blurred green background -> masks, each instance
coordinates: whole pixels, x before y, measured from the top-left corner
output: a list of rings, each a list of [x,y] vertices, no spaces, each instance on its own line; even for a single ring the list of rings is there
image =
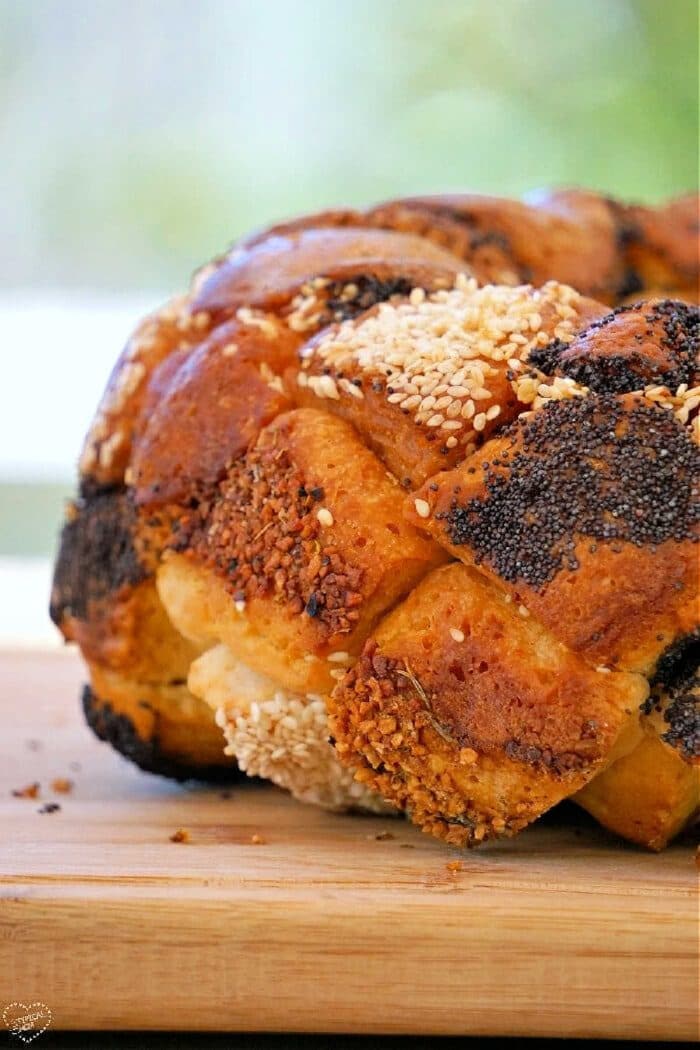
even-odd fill
[[[698,5],[691,0],[325,0],[0,0],[0,152],[3,168],[3,207],[0,211],[0,311],[20,293],[39,311],[48,294],[87,310],[95,296],[115,296],[126,311],[130,294],[154,298],[185,284],[192,269],[245,230],[295,212],[413,192],[464,189],[514,195],[541,185],[576,184],[651,202],[698,185]],[[45,443],[19,461],[11,448],[0,449],[0,554],[49,552],[64,495],[70,487],[77,437],[47,465],[37,461],[70,419],[88,420],[96,392],[81,383],[82,361],[68,355],[71,333],[69,320],[32,344],[15,338],[2,351],[21,408],[2,431],[4,444],[22,446],[22,427],[45,428]],[[26,345],[40,382],[42,362],[63,354],[72,363],[55,398],[60,409],[34,410],[18,362]],[[128,327],[87,345],[98,373],[104,376]]]
[[[688,0],[249,0],[3,0],[0,4],[0,153],[5,171],[2,282],[89,287],[164,287],[181,285],[190,269],[244,230],[296,211],[417,191],[466,188],[513,195],[542,184],[573,183],[652,201],[696,185],[698,122],[697,79],[698,5]]]

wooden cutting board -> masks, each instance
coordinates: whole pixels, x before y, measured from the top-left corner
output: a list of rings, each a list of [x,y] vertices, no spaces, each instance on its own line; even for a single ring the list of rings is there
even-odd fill
[[[0,655],[0,1010],[11,1001],[46,1003],[56,1028],[396,1032],[695,1039],[698,1034],[697,870],[691,845],[677,845],[658,857],[621,844],[582,818],[550,819],[517,838],[466,855],[446,848],[399,820],[336,816],[303,806],[273,788],[238,785],[227,799],[220,790],[178,785],[141,773],[93,738],[82,722],[77,695],[82,672],[74,654]],[[41,785],[38,799],[16,798],[11,792],[37,780]],[[68,777],[75,782],[70,794],[52,791],[51,780]],[[172,843],[169,836],[181,827],[189,831],[188,843]],[[54,801],[61,809],[41,814],[43,803]]]

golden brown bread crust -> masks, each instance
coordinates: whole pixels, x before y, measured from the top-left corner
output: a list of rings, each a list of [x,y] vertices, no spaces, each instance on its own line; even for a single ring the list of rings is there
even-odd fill
[[[691,302],[698,302],[700,259],[698,251],[698,234],[700,230],[699,200],[697,194],[688,194],[656,209],[634,206],[624,208],[626,226],[625,241],[625,254],[628,266],[637,277],[642,290],[672,293]]]
[[[80,473],[103,485],[121,482],[129,460],[132,438],[144,405],[146,387],[153,372],[170,354],[197,346],[217,322],[234,315],[240,306],[285,311],[305,284],[327,277],[335,295],[361,277],[355,302],[338,303],[343,318],[413,286],[433,289],[467,266],[479,280],[505,284],[558,280],[599,301],[614,304],[634,295],[674,291],[691,301],[697,301],[700,264],[698,257],[698,197],[690,194],[658,209],[626,205],[586,191],[566,190],[533,194],[528,203],[475,195],[409,198],[361,211],[345,210],[329,211],[278,224],[247,239],[196,274],[189,294],[173,300],[139,325],[118,360],[84,445]],[[319,320],[328,324],[337,309]]]
[[[143,541],[133,503],[124,489],[88,490],[73,507],[63,532],[61,552],[52,590],[51,614],[67,640],[77,642],[86,661],[91,684],[84,689],[84,711],[92,728],[146,770],[180,777],[223,778],[236,776],[235,764],[222,754],[219,735],[208,708],[190,694],[185,686],[190,665],[201,651],[173,628],[158,597],[153,576],[154,556]]]
[[[466,227],[470,232],[469,250],[463,256],[481,279],[503,284],[504,271],[514,273],[515,279],[504,283],[530,283],[541,285],[552,278],[576,288],[581,294],[603,301],[616,301],[618,288],[622,282],[623,266],[616,249],[614,221],[601,198],[595,198],[596,208],[550,208],[544,197],[536,207],[521,202],[480,195],[455,194],[409,199],[380,207],[379,213],[388,216],[395,207],[432,214],[436,219],[449,217]],[[489,259],[486,273],[481,273],[484,249],[493,254],[499,248],[502,256],[495,267],[493,258]]]
[[[698,196],[691,193],[658,208],[630,205],[587,190],[534,191],[521,202],[471,193],[407,198],[389,201],[365,210],[332,210],[281,223],[248,239],[244,244],[256,244],[271,233],[282,235],[313,227],[375,227],[412,234],[438,245],[464,261],[481,283],[516,284],[526,282],[542,284],[551,279],[570,284],[581,293],[612,305],[663,294],[697,303],[700,272],[698,252]]]
[[[654,849],[661,849],[700,812],[700,635],[700,629],[696,629],[668,648],[658,662],[652,679],[650,696],[643,706],[640,718],[643,739],[633,751],[619,758],[577,795],[575,800],[607,827],[628,839]]]
[[[189,349],[196,345],[209,328],[211,319],[204,313],[193,311],[188,297],[183,296],[173,300],[141,323],[130,338],[112,371],[104,394],[84,443],[80,461],[80,474],[94,485],[106,487],[123,483],[125,471],[129,461],[133,435],[143,408],[148,379],[159,364],[176,351]]]
[[[584,785],[609,759],[614,747],[629,748],[636,742],[636,712],[649,686],[639,675],[599,674],[554,639],[534,618],[523,618],[505,596],[473,570],[455,563],[432,572],[380,626],[358,662],[336,689],[329,702],[330,726],[340,757],[356,766],[361,757],[361,780],[409,812],[413,820],[427,830],[455,844],[474,844],[498,835],[515,833],[558,801]]]
[[[676,749],[664,742],[662,732],[663,726],[643,717],[644,738],[633,751],[621,757],[583,788],[575,797],[575,801],[606,827],[627,839],[654,850],[663,849],[693,818],[700,806],[700,767],[683,760]]]
[[[349,317],[396,293],[404,293],[416,285],[429,288],[448,287],[464,266],[459,259],[421,239],[393,232],[361,228],[342,230],[320,228],[291,232],[288,236],[268,235],[252,246],[239,246],[196,273],[189,294],[176,298],[142,322],[131,337],[114,368],[86,440],[80,462],[81,475],[102,486],[122,483],[131,455],[132,441],[147,408],[149,383],[156,369],[173,354],[186,353],[202,343],[216,325],[235,316],[239,308],[289,313],[295,299],[309,283],[327,283],[330,315],[316,319],[316,328],[332,319],[334,313]],[[355,288],[353,296],[344,294],[349,284]]]
[[[235,763],[222,754],[220,733],[206,705],[191,694],[185,685],[155,685],[126,678],[114,672],[105,671],[99,664],[89,667],[91,674],[91,684],[84,687],[82,698],[86,721],[95,734],[145,771],[182,780],[193,778],[208,781],[230,782],[241,778]]]
[[[642,672],[665,685],[665,722],[641,714],[642,743],[598,776],[577,797],[578,802],[614,831],[651,848],[662,848],[691,818],[698,804],[700,692],[686,689],[682,674],[697,674],[698,572],[698,482],[700,457],[690,435],[688,411],[680,398],[674,414],[653,399],[659,382],[674,390],[697,382],[698,316],[680,304],[661,302],[615,313],[594,323],[567,346],[558,344],[532,352],[530,359],[542,369],[604,393],[551,404],[522,419],[454,471],[433,478],[406,504],[409,520],[418,520],[457,557],[489,576],[522,612],[531,615],[592,666]],[[645,386],[649,395],[624,393]]]
[[[449,287],[463,266],[457,257],[417,237],[397,232],[352,227],[347,229],[330,227],[293,230],[283,235],[272,233],[252,245],[234,248],[202,283],[195,296],[193,309],[207,312],[218,321],[233,314],[241,307],[282,312],[308,283],[320,278],[328,281],[336,293],[349,284],[374,283],[377,291],[373,301],[380,301],[397,292],[407,293],[413,287]],[[364,300],[359,302],[357,312],[373,304]]]
[[[471,230],[462,219],[450,213],[449,209],[441,210],[418,202],[398,200],[381,204],[363,211],[347,209],[326,210],[279,223],[255,233],[240,243],[245,247],[253,246],[271,236],[285,236],[309,229],[348,228],[393,231],[438,247],[459,259],[483,281],[504,284],[518,284],[520,275],[502,239],[495,232],[483,234]]]
[[[700,361],[698,357],[698,310],[679,301],[668,299],[652,299],[622,307],[595,319],[567,344],[555,342],[544,348],[535,348],[529,356],[530,362],[547,374],[568,377],[596,392],[603,393],[622,393],[643,390],[650,386],[665,385],[673,392],[682,384],[693,388],[700,380]]]
[[[139,680],[156,682],[186,679],[188,667],[197,652],[172,627],[157,597],[152,574],[156,563],[155,554],[142,536],[136,511],[126,489],[86,490],[83,497],[73,504],[62,534],[61,552],[54,579],[51,600],[51,616],[68,641],[76,641],[87,659]]]
[[[207,489],[218,481],[229,464],[237,460],[257,437],[263,427],[292,405],[282,389],[281,375],[295,360],[300,338],[274,317],[268,317],[256,324],[233,320],[221,325],[174,370],[169,359],[154,374],[151,387],[158,394],[150,411],[146,412],[139,432],[136,436],[130,472],[136,505],[143,508],[156,507],[171,502],[186,502],[194,490]],[[206,406],[203,419],[201,406]]]
[[[183,513],[183,503],[210,488],[255,439],[262,428],[289,405],[278,375],[290,364],[299,339],[295,327],[311,332],[327,320],[326,313],[344,317],[419,283],[431,288],[452,283],[461,261],[421,241],[396,233],[360,229],[306,231],[288,238],[267,238],[261,246],[235,252],[198,272],[189,295],[178,299],[139,326],[116,365],[85,445],[81,466],[86,492],[119,492],[119,519],[129,517],[121,538],[100,539],[88,532],[79,552],[65,532],[56,578],[72,577],[74,597],[85,593],[91,579],[80,571],[85,560],[104,558],[119,565],[101,585],[101,602],[73,617],[66,599],[56,594],[53,615],[68,640],[76,640],[90,658],[132,674],[133,650],[143,650],[148,681],[162,672],[162,684],[181,676],[193,653],[161,611],[157,617],[152,607],[159,604],[151,577],[171,523]],[[310,280],[324,303],[319,317],[291,317],[295,301]],[[286,322],[254,308],[263,306],[285,314]],[[148,662],[159,651],[167,668],[154,668]],[[200,716],[213,722],[213,715],[202,705]],[[196,409],[204,403],[208,409],[204,416]]]
[[[553,398],[603,399],[628,443],[641,445],[644,422],[661,434],[646,445],[659,460],[665,449],[681,466],[669,492],[683,498],[689,465],[677,427],[696,418],[697,314],[667,300],[612,314],[581,291],[611,304],[654,287],[677,287],[690,298],[697,280],[697,208],[691,197],[658,210],[631,207],[582,191],[557,191],[523,203],[469,195],[389,202],[362,212],[349,210],[301,218],[250,238],[195,276],[191,291],[139,326],[116,367],[81,460],[82,496],[71,512],[57,571],[53,612],[66,637],[79,642],[104,695],[89,706],[133,727],[111,737],[151,747],[155,717],[137,704],[140,690],[153,689],[161,760],[183,767],[210,765],[213,722],[179,684],[194,655],[222,638],[239,656],[293,690],[331,690],[380,618],[451,550],[515,596],[519,604],[594,671],[598,662],[649,673],[692,629],[696,547],[685,531],[641,544],[622,535],[617,551],[605,536],[593,552],[586,531],[564,530],[567,564],[542,588],[515,586],[478,551],[475,558],[435,531],[442,549],[425,539],[437,498],[445,493],[444,467],[456,470],[478,448],[480,468],[464,483],[484,495],[483,462],[530,423],[510,423],[528,407],[536,420],[555,415],[577,435],[588,408],[543,408]],[[471,367],[426,380],[418,402],[392,356],[377,353],[377,319],[409,314],[409,326],[440,303],[444,309],[436,330],[423,331],[432,354],[462,309],[454,353]],[[464,271],[505,286],[567,278],[577,288],[496,288],[482,313]],[[336,360],[343,330],[368,337],[349,361]],[[307,507],[309,487],[334,491],[334,506]],[[401,493],[375,457],[406,487],[426,486],[411,496],[404,521]],[[161,564],[159,586],[179,631],[164,614],[153,576],[171,546],[180,549]],[[676,717],[678,741],[691,740],[687,714]],[[280,517],[273,521],[260,508],[272,491]],[[479,337],[464,349],[465,311]],[[628,400],[644,386],[644,420]],[[643,606],[632,631],[624,627],[635,604]],[[309,589],[320,556],[324,583]],[[176,726],[191,723],[184,750]],[[290,521],[299,526],[306,548],[289,531]],[[289,478],[302,477],[291,500]],[[102,713],[91,721],[107,733]],[[327,510],[333,524],[313,516]],[[667,517],[686,521],[676,507]],[[638,818],[628,813],[622,832]]]
[[[621,310],[598,320],[566,346],[559,341],[530,353],[529,362],[552,376],[558,373],[589,395],[548,404],[544,410],[524,416],[457,469],[432,480],[416,497],[429,514],[418,515],[415,499],[407,503],[408,520],[421,520],[431,535],[468,564],[478,564],[568,645],[594,662],[650,674],[663,650],[693,628],[697,615],[698,480],[700,455],[682,419],[640,393],[625,393],[665,382],[672,391],[697,381],[698,311],[683,304],[664,301]]]

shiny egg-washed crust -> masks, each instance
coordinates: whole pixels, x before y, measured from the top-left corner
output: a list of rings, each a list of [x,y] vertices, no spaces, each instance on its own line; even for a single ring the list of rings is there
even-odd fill
[[[635,713],[648,693],[648,684],[640,675],[600,674],[564,647],[533,618],[520,617],[503,594],[473,570],[455,563],[432,572],[381,625],[329,701],[329,725],[339,756],[356,765],[361,755],[360,780],[408,812],[422,828],[456,845],[474,845],[494,836],[514,834],[563,798],[582,788],[616,753],[627,751],[637,742]]]
[[[269,317],[255,324],[234,320],[223,323],[183,361],[168,382],[159,374],[169,366],[167,361],[155,373],[152,387],[162,389],[151,410],[145,413],[142,428],[136,436],[130,472],[137,507],[155,508],[170,503],[185,503],[195,491],[205,491],[217,483],[229,465],[237,460],[255,440],[262,428],[292,404],[283,390],[280,376],[296,359],[300,338],[275,318]],[[205,405],[206,419],[202,420],[200,408]]]
[[[619,307],[600,318],[567,343],[557,340],[542,348],[535,348],[529,355],[529,362],[547,374],[568,377],[598,393],[622,393],[642,390],[649,386],[664,385],[674,391],[683,384],[693,388],[700,380],[700,362],[698,358],[698,341],[700,337],[700,320],[697,308],[675,300],[663,299]]]
[[[546,197],[536,206],[487,196],[455,194],[451,195],[411,198],[381,206],[372,213],[382,224],[400,220],[402,228],[410,227],[412,216],[420,216],[425,223],[453,222],[468,234],[468,250],[461,255],[478,272],[485,265],[484,279],[494,283],[529,283],[540,285],[553,278],[575,288],[584,295],[603,301],[616,301],[624,280],[624,263],[617,248],[614,217],[600,198],[588,199],[577,207],[573,200],[568,208],[552,208]]]
[[[219,320],[229,317],[241,306],[273,312],[284,311],[306,284],[317,279],[326,280],[332,289],[331,298],[349,284],[357,285],[358,292],[355,313],[394,294],[404,294],[414,287],[450,287],[455,275],[465,268],[458,258],[437,246],[411,234],[367,228],[313,228],[293,230],[283,234],[273,233],[252,245],[233,249],[201,284],[194,297],[193,308]],[[369,300],[361,294],[373,291]]]
[[[175,726],[185,709],[197,725],[184,749],[176,731],[158,733],[158,747],[179,769],[209,765],[212,716],[185,691],[183,671],[202,649],[223,639],[253,664],[260,639],[270,638],[262,652],[290,688],[330,690],[356,656],[376,620],[447,554],[426,538],[441,468],[459,469],[466,456],[501,439],[505,425],[528,407],[540,413],[548,398],[600,394],[633,390],[640,375],[656,412],[690,422],[697,412],[684,358],[658,352],[660,339],[676,345],[698,314],[681,317],[679,304],[654,304],[654,316],[642,325],[635,310],[607,315],[605,305],[672,288],[691,301],[697,296],[697,198],[688,197],[660,209],[636,208],[582,191],[554,191],[517,202],[467,195],[394,201],[373,208],[303,217],[249,238],[196,274],[190,291],[139,325],[116,366],[86,442],[81,463],[81,497],[70,509],[57,569],[51,612],[68,639],[77,640],[89,660],[92,679],[115,676],[103,700],[117,720],[123,716],[147,748],[154,735],[134,705],[144,687],[154,688],[163,725]],[[319,347],[347,324],[361,329],[377,314],[442,298],[475,294],[469,276],[503,285],[532,284],[515,298],[539,297],[524,328],[513,327],[515,347],[485,326],[485,344],[473,351],[484,368],[464,378],[461,404],[436,404],[446,395],[425,390],[414,420],[402,392],[383,379],[336,371],[318,360]],[[352,441],[369,457],[351,478],[359,494],[338,491],[338,503],[364,535],[373,508],[368,481],[387,465],[404,488],[426,483],[429,492],[413,493],[404,520],[400,488],[382,474],[392,489],[371,544],[380,562],[385,555],[379,524],[410,533],[423,547],[404,574],[390,545],[385,575],[353,543],[352,528],[338,529],[339,550],[321,554],[321,572],[335,581],[303,597],[317,559],[302,559],[301,577],[287,550],[270,551],[276,542],[295,544],[300,537],[284,533],[290,511],[321,547],[339,520],[327,505],[328,517],[281,498],[282,521],[265,521],[254,534],[235,500],[259,495],[287,469],[323,475],[321,459],[296,449],[298,463],[263,465],[257,442],[283,418],[296,418],[293,405],[329,420],[329,410],[357,428],[349,445],[338,438],[339,454],[356,458]],[[665,609],[657,656],[680,642],[694,579],[687,545],[680,557],[686,596],[651,595]],[[620,381],[617,360],[589,373],[590,358],[616,358],[615,345],[634,341],[638,352],[625,358],[628,378]],[[683,742],[692,737],[692,708],[674,693],[669,706]],[[650,671],[654,647],[646,636],[631,645],[629,665]],[[316,389],[301,388],[294,370],[299,349]],[[678,585],[678,543],[675,536],[667,556],[669,578]],[[577,291],[536,288],[549,280],[572,282]],[[163,611],[153,577],[160,564],[158,584],[176,628]],[[224,551],[239,544],[244,549],[224,562]],[[456,437],[457,412],[463,413],[464,433]],[[111,733],[118,748],[129,735]],[[675,392],[661,385],[683,378]],[[304,439],[315,443],[316,423]],[[668,741],[675,754],[686,744]],[[482,559],[477,572],[490,573]]]
[[[697,303],[699,293],[698,284],[700,261],[698,250],[698,235],[700,231],[700,217],[697,194],[688,194],[658,208],[647,208],[633,205],[624,208],[624,249],[628,267],[641,286],[633,291],[642,293],[646,299],[653,293],[660,293]]]
[[[541,284],[550,279],[570,284],[581,293],[613,306],[630,295],[671,291],[693,302],[698,296],[698,199],[691,194],[657,209],[628,205],[585,191],[569,190],[533,194],[530,203],[473,195],[414,198],[390,202],[365,210],[327,211],[275,226],[246,240],[198,272],[188,293],[175,299],[143,321],[130,338],[113,371],[85,443],[80,465],[81,475],[102,485],[122,482],[154,370],[173,353],[188,353],[219,323],[243,307],[285,313],[305,285],[318,279],[329,281],[331,306],[319,319],[318,328],[339,316],[346,317],[413,287],[443,288],[464,267],[482,282]],[[357,288],[354,301],[342,297],[347,284]]]
[[[131,336],[114,367],[84,443],[79,465],[81,478],[88,479],[93,486],[107,487],[122,484],[130,458],[133,438],[144,404],[149,379],[159,365],[175,352],[193,349],[210,327],[210,320],[205,313],[195,314],[188,296],[182,296],[173,300],[143,321]]]
[[[153,399],[149,399],[149,386],[158,368],[174,353],[180,363],[187,359],[188,352],[203,342],[215,326],[236,316],[241,308],[248,323],[265,320],[258,312],[287,314],[296,296],[312,281],[328,281],[331,300],[351,284],[357,292],[343,299],[343,315],[358,313],[375,303],[418,286],[430,289],[450,286],[456,274],[465,268],[461,260],[430,243],[413,236],[372,229],[331,229],[303,230],[284,236],[272,235],[249,247],[234,247],[232,251],[198,272],[187,295],[177,298],[145,320],[132,335],[115,366],[85,442],[80,464],[81,475],[103,486],[122,482],[130,459],[134,436],[139,432]],[[319,317],[317,328],[332,318]],[[169,368],[164,386],[174,376]]]
[[[589,191],[569,189],[532,192],[522,202],[471,193],[407,198],[389,201],[365,210],[342,209],[326,211],[282,223],[253,235],[244,243],[257,244],[272,233],[280,235],[307,228],[371,226],[411,233],[441,246],[464,261],[480,281],[500,284],[541,283],[554,279],[571,285],[583,294],[610,305],[658,294],[698,302],[700,270],[698,251],[698,196],[692,193],[656,208],[629,204]]]

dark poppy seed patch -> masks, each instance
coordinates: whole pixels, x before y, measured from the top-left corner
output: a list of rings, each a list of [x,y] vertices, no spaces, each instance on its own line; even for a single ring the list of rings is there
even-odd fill
[[[625,406],[616,396],[594,396],[550,403],[527,420],[518,420],[509,430],[515,450],[507,460],[485,464],[485,495],[461,504],[456,497],[444,517],[449,540],[456,546],[469,545],[479,561],[487,561],[502,578],[510,582],[521,580],[540,590],[564,567],[574,571],[579,566],[574,553],[577,538],[585,536],[604,541],[625,541],[640,546],[657,546],[669,539],[680,541],[694,537],[693,529],[700,518],[700,503],[694,490],[694,479],[700,478],[700,452],[682,425],[669,412],[639,400]]]
[[[534,349],[529,356],[529,362],[545,374],[566,376],[598,393],[623,393],[641,390],[648,385],[664,385],[674,392],[680,384],[693,385],[693,378],[698,369],[698,355],[700,351],[700,311],[698,307],[673,300],[664,300],[649,306],[621,306],[593,323],[571,344],[556,340],[544,347]],[[616,354],[572,353],[578,341],[587,340],[594,333],[606,327],[621,315],[642,310],[648,339],[657,343],[665,351],[666,363],[661,367],[660,362],[651,360],[648,355],[634,348]]]

